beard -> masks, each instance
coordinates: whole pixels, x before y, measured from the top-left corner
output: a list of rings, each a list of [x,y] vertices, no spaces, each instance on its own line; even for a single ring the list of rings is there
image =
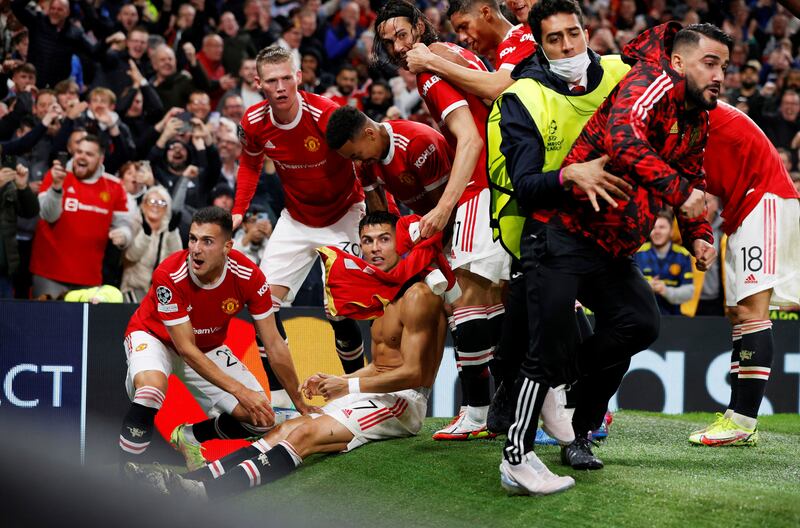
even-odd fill
[[[700,87],[687,76],[686,79],[686,97],[689,102],[698,107],[704,110],[711,110],[716,108],[718,96],[712,96],[709,98],[705,98],[705,89],[709,88],[711,85]]]

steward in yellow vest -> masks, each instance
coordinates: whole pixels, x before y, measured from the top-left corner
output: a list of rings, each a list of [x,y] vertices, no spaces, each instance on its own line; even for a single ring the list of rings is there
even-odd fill
[[[552,72],[541,48],[534,54],[519,64],[512,73],[512,78],[518,79],[496,99],[487,123],[487,152],[488,174],[492,195],[491,205],[494,236],[513,257],[520,259],[519,240],[525,220],[533,209],[543,206],[549,208],[556,207],[561,195],[571,188],[571,171],[560,169],[563,160],[586,123],[630,68],[616,55],[600,57],[591,50],[587,50],[590,63],[584,74],[574,83],[563,80]],[[577,170],[576,165],[596,165],[597,161],[569,166]],[[506,171],[507,164],[514,168]]]

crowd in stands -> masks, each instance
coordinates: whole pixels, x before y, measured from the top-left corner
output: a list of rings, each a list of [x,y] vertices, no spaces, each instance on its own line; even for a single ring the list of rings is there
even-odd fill
[[[173,251],[186,246],[192,211],[209,204],[232,209],[241,147],[236,130],[248,107],[263,99],[255,84],[257,51],[274,43],[291,51],[302,70],[302,89],[324,95],[343,105],[355,105],[374,120],[405,118],[434,125],[421,102],[414,75],[373,57],[374,22],[381,0],[145,0],[125,1],[11,0],[0,3],[0,149],[0,298],[60,298],[67,290],[103,284],[119,287],[129,302],[137,302],[146,293],[154,267]],[[616,53],[641,30],[670,19],[688,23],[711,22],[726,30],[736,40],[722,98],[741,109],[760,125],[781,153],[796,185],[799,189],[798,152],[800,145],[800,22],[771,0],[685,0],[597,0],[583,2],[591,48],[602,54]],[[235,239],[236,247],[258,262],[283,206],[282,187],[269,160],[264,167],[253,205]],[[657,277],[653,285],[667,314],[686,299],[686,270],[682,267],[675,285]],[[457,40],[446,17],[446,1],[417,0],[444,41]],[[657,228],[643,258],[655,267],[666,252],[683,253],[664,242]],[[311,277],[294,304],[321,304],[319,274]],[[700,303],[720,297],[718,272],[703,287]],[[502,7],[513,22],[515,0]]]

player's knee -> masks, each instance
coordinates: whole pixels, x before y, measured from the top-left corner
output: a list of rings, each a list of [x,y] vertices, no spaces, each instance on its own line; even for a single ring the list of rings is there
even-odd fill
[[[308,452],[316,443],[317,435],[317,429],[314,421],[306,421],[296,427],[287,435],[286,440],[301,454]]]
[[[135,389],[139,389],[143,387],[153,387],[159,390],[163,393],[166,393],[168,385],[168,380],[165,374],[156,370],[148,370],[137,373],[134,377],[133,382]]]

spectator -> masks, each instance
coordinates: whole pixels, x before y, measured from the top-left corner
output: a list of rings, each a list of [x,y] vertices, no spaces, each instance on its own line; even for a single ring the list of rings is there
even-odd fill
[[[319,94],[322,93],[328,84],[324,82],[320,75],[321,54],[313,49],[308,49],[303,51],[301,62],[301,83],[297,88],[307,92]]]
[[[340,13],[340,18],[339,22],[331,25],[326,32],[325,41],[325,48],[330,65],[333,68],[341,64],[346,56],[355,45],[361,34],[366,28],[359,25],[360,11],[359,5],[354,1],[350,1],[342,6]]]
[[[198,47],[203,37],[206,33],[202,17],[197,16],[197,9],[190,3],[185,3],[180,5],[177,15],[164,33],[165,39],[168,46],[175,51],[182,48],[188,43],[192,44],[193,48]]]
[[[374,121],[379,122],[383,120],[388,110],[393,104],[393,99],[391,90],[387,83],[383,81],[376,81],[369,86],[369,96],[364,103],[364,113]]]
[[[225,91],[235,88],[236,84],[235,79],[226,73],[222,63],[224,43],[221,37],[216,34],[211,34],[204,37],[201,51],[197,55],[197,60],[203,69],[207,78],[211,84],[210,94],[212,108],[216,106]]]
[[[800,172],[794,171],[790,173],[790,175],[791,179],[796,190],[800,193]]]
[[[195,91],[190,94],[188,102],[185,109],[190,113],[193,118],[196,118],[203,122],[207,122],[212,108],[209,95],[203,91]]]
[[[299,25],[302,36],[300,47],[304,53],[310,50],[318,54],[324,53],[323,34],[319,29],[317,16],[315,12],[306,7],[299,12],[296,17]]]
[[[169,190],[173,201],[172,207],[176,211],[182,211],[185,204],[194,209],[201,208],[208,204],[209,194],[217,179],[216,175],[209,171],[206,144],[204,139],[200,136],[203,124],[195,118],[192,123],[191,139],[185,141],[181,136],[188,136],[180,130],[185,128],[185,123],[180,119],[173,117],[165,125],[162,133],[149,153],[148,158],[152,167],[155,180]],[[187,214],[187,220],[192,214]]]
[[[135,158],[140,159],[145,157],[157,137],[154,125],[160,121],[164,115],[164,108],[156,90],[143,76],[135,63],[131,61],[128,72],[133,84],[124,90],[118,102],[117,107],[124,123],[128,126],[132,134],[136,150]]]
[[[681,304],[691,299],[694,291],[692,266],[690,254],[686,249],[672,241],[673,217],[672,212],[664,210],[658,213],[654,226],[650,234],[650,242],[644,244],[634,256],[636,262],[655,294],[661,314],[666,315],[679,315]]]
[[[248,32],[241,30],[234,14],[228,11],[221,15],[219,23],[219,34],[223,41],[224,46],[223,50],[222,63],[226,73],[239,72],[243,62],[246,59],[254,59],[258,51],[252,38]]]
[[[223,182],[216,185],[211,192],[211,204],[230,212],[233,208],[235,195],[233,189],[228,184]]]
[[[232,120],[237,123],[241,121],[244,115],[245,108],[242,97],[232,92],[230,92],[222,98],[220,102],[221,116]]]
[[[758,83],[761,64],[756,60],[750,60],[740,69],[740,87],[729,92],[728,97],[729,101],[740,110],[746,113],[755,121],[760,121],[761,119],[764,102],[764,98],[760,93]]]
[[[236,178],[239,166],[239,158],[241,154],[242,147],[238,139],[235,134],[222,128],[217,132],[217,143],[221,165],[220,181],[226,183],[235,191],[236,187]]]
[[[362,98],[364,94],[358,88],[358,76],[356,68],[349,64],[344,64],[339,70],[335,79],[335,85],[331,86],[323,95],[332,100],[341,106],[353,106],[363,111],[363,105]]]
[[[146,52],[149,34],[146,28],[139,26],[131,30],[124,41],[124,45],[118,49],[111,48],[101,57],[99,70],[95,82],[95,86],[103,86],[112,90],[117,96],[121,96],[126,88],[132,86],[135,77],[140,78],[139,85],[144,82],[144,75],[150,75],[152,68],[149,58]],[[130,71],[135,68],[137,75],[132,75]]]
[[[294,64],[299,65],[301,61],[301,57],[299,49],[302,39],[302,34],[296,18],[289,19],[282,19],[283,21],[281,27],[281,35],[275,44],[291,52],[294,60]]]
[[[416,76],[412,73],[404,69],[399,69],[399,76],[392,81],[395,103],[400,110],[404,119],[406,119],[415,112],[415,109],[421,104],[421,98],[417,89]]]
[[[30,41],[28,59],[37,69],[37,86],[41,88],[54,86],[60,81],[70,76],[72,69],[72,56],[82,54],[90,56],[95,55],[95,48],[80,27],[67,23],[70,10],[69,0],[51,0],[46,13],[28,10],[28,0],[12,0],[11,5],[12,11],[19,21],[28,29]]]
[[[800,123],[797,118],[800,114],[800,95],[796,92],[792,90],[788,90],[781,95],[780,104],[777,114],[768,115],[764,115],[760,123],[759,123],[767,136],[776,147],[788,149],[797,148],[797,145],[792,145],[793,141],[800,129]]]
[[[226,95],[233,94],[239,95],[242,99],[244,108],[246,109],[260,102],[264,99],[263,95],[255,83],[256,73],[256,64],[255,59],[248,58],[242,61],[238,71],[239,79],[237,86],[233,89],[229,91]]]
[[[6,167],[0,168],[0,299],[11,298],[13,294],[12,277],[19,269],[20,257],[16,238],[17,226],[17,217],[32,218],[39,214],[39,204],[35,194],[28,183],[28,170],[21,165],[17,165],[16,170]]]
[[[125,248],[132,239],[131,219],[128,212],[125,191],[116,179],[103,172],[103,150],[99,137],[87,136],[79,144],[75,155],[71,161],[71,170],[66,170],[57,159],[47,174],[39,192],[40,217],[34,240],[31,262],[34,298],[43,295],[55,298],[68,290],[81,286],[97,286],[102,284],[102,267],[104,251],[109,238],[116,247]]]
[[[242,228],[235,233],[233,242],[233,248],[243,253],[255,263],[260,266],[273,227],[271,222],[267,213],[257,208],[251,208],[245,215],[242,225]]]
[[[260,0],[246,0],[244,6],[245,21],[243,30],[249,34],[257,50],[262,49],[276,42],[277,38],[281,31],[281,27],[273,20],[268,6],[263,6]]]
[[[106,88],[99,87],[92,90],[89,95],[89,107],[77,122],[77,126],[84,128],[91,134],[98,136],[106,148],[105,162],[107,171],[114,173],[128,160],[134,158],[137,150],[130,130],[115,111],[116,97],[112,91]]]
[[[154,180],[152,172],[147,161],[139,162],[133,161],[129,161],[121,167],[118,174],[121,183],[126,192],[128,201],[128,211],[136,211],[139,207],[145,191],[154,185]]]
[[[13,96],[25,92],[30,91],[30,87],[36,87],[37,73],[35,66],[29,63],[21,63],[12,70],[11,76],[12,86],[8,90],[8,95]]]
[[[207,91],[211,88],[204,71],[196,59],[194,46],[187,43],[184,49],[189,67],[190,76],[177,70],[176,56],[173,50],[166,46],[160,46],[153,53],[153,64],[155,75],[151,82],[165,108],[185,106],[191,93],[196,90]]]
[[[69,108],[71,104],[80,102],[80,86],[71,79],[66,79],[56,84],[53,91],[55,92],[57,102],[62,109]]]
[[[124,254],[124,260],[121,290],[127,302],[139,303],[150,288],[153,270],[167,257],[173,253],[182,249],[182,243],[178,228],[180,220],[180,212],[172,213],[172,201],[168,191],[159,185],[150,188],[145,193],[138,212],[141,217],[141,228]]]

